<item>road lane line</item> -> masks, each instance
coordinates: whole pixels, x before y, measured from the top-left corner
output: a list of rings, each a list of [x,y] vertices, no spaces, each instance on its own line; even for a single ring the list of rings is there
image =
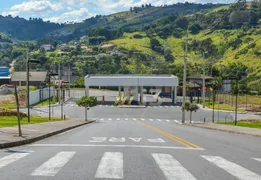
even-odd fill
[[[152,155],[154,159],[164,174],[167,180],[176,180],[180,179],[185,180],[196,180],[196,178],[185,168],[175,159],[171,155],[167,154],[161,154],[153,153]]]
[[[181,124],[178,120],[172,120],[176,123]]]
[[[68,161],[74,156],[76,152],[70,151],[63,151],[65,152],[60,152],[54,156],[44,163],[39,167],[32,173],[32,176],[55,176]]]
[[[166,122],[170,122],[170,120],[165,120]]]
[[[245,168],[227,160],[221,157],[217,156],[208,156],[202,155],[201,157],[221,168],[237,178],[241,180],[260,180],[261,178],[261,176]]]
[[[153,119],[149,119],[149,121],[153,121]]]
[[[104,121],[104,118],[101,118],[100,121]]]
[[[113,119],[109,118],[107,119],[110,121]]]
[[[119,118],[115,119],[118,121],[121,119]]]
[[[185,147],[167,146],[159,146],[141,145],[120,145],[102,144],[33,144],[28,146],[37,147],[103,147],[101,148],[107,147],[124,148],[141,148],[158,149],[170,149],[187,150],[206,150],[202,148],[189,148]]]
[[[134,118],[132,119],[135,121],[138,119]]]
[[[141,122],[139,121],[135,121],[138,123],[151,129],[171,139],[187,147],[192,148],[192,147],[196,148],[200,148],[201,147],[197,145],[187,141],[183,139],[173,135],[169,133],[164,131],[157,128]]]
[[[261,162],[261,158],[252,158],[255,160]]]
[[[28,155],[29,154],[31,153],[14,153],[9,155],[8,155],[0,159],[0,169],[20,159]]]
[[[156,119],[161,122],[163,120],[160,119]]]
[[[101,160],[96,173],[95,176],[95,178],[102,178],[119,179],[123,179],[123,153],[119,152],[105,152]]]
[[[128,121],[128,118],[125,118],[126,121]]]

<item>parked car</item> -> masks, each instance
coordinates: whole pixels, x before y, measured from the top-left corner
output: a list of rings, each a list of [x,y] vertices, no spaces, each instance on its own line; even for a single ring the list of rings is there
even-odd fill
[[[171,94],[167,92],[160,92],[158,95],[158,97],[163,98],[171,98]]]

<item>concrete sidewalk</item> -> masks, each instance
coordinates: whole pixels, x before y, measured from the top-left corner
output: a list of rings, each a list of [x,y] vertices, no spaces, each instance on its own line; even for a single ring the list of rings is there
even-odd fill
[[[21,126],[22,132],[22,137],[19,137],[18,132],[18,127],[12,127],[0,128],[0,149],[23,145],[26,144],[41,140],[48,137],[58,134],[65,131],[85,125],[93,122],[95,121],[88,121],[73,119],[75,120],[58,121],[52,122],[48,122],[37,124],[23,125]]]
[[[247,135],[249,135],[257,137],[261,137],[261,129],[253,128],[244,127],[236,126],[227,125],[217,124],[210,123],[206,123],[204,124],[185,124],[187,125],[202,128],[210,129],[214,130],[223,131],[231,133]]]

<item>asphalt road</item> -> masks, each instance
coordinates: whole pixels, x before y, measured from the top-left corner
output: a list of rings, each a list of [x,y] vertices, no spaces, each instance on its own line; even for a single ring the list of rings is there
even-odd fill
[[[179,124],[175,120],[179,121],[181,117],[181,112],[179,108],[175,107],[140,108],[136,109],[117,108],[108,106],[99,106],[91,109],[88,113],[89,119],[97,119],[96,123],[90,124],[41,141],[33,144],[0,151],[0,180],[73,180],[111,179],[142,180],[216,180],[261,180],[261,139],[259,138],[197,128]],[[80,117],[83,117],[83,109],[73,105],[73,101],[69,101],[65,110],[69,115],[76,114]],[[197,119],[194,115],[192,119]]]

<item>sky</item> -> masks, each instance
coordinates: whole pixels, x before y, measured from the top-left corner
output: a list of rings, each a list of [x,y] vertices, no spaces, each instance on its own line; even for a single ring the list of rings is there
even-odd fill
[[[69,21],[80,22],[85,19],[89,18],[96,15],[106,15],[130,9],[130,7],[139,6],[150,3],[155,6],[174,4],[175,3],[189,1],[187,2],[206,3],[229,3],[234,0],[1,0],[0,13],[1,15],[5,16],[9,15],[22,17],[26,19],[33,18],[41,18],[46,21],[61,23]]]

